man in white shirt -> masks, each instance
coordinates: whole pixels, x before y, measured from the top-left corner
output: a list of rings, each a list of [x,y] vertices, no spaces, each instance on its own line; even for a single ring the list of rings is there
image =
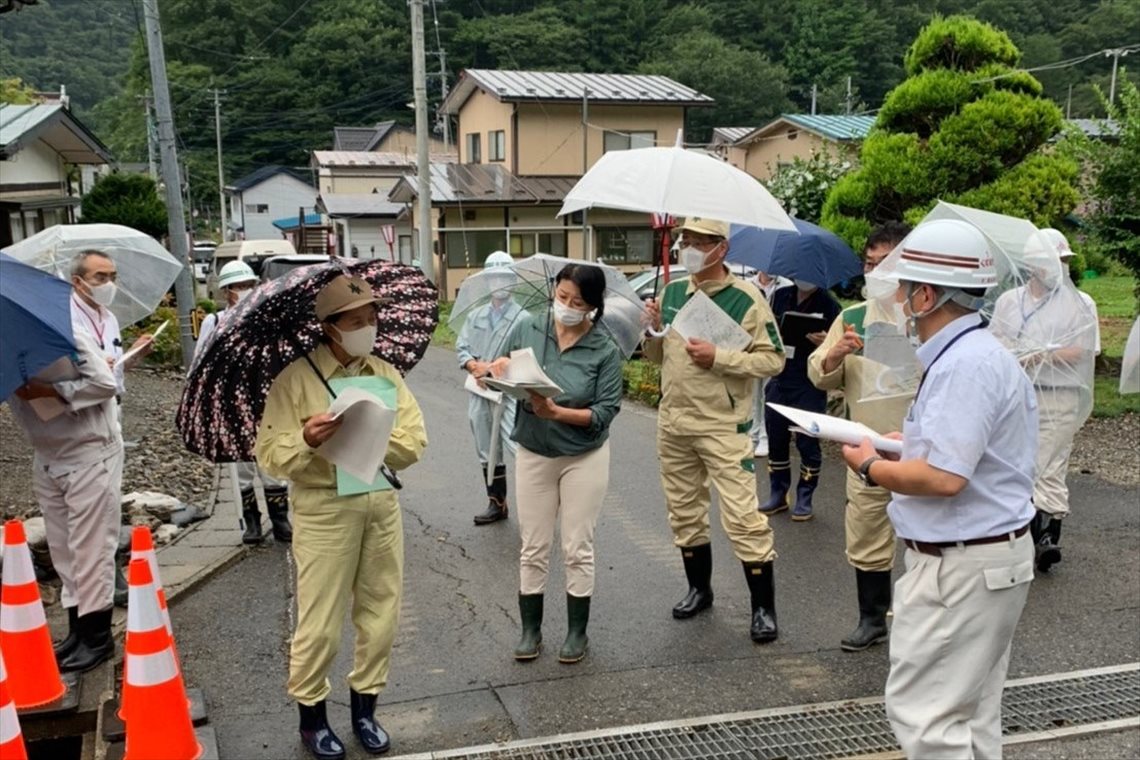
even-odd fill
[[[866,438],[860,446],[844,446],[844,458],[866,484],[883,486],[895,494],[887,510],[897,535],[906,543],[905,572],[895,586],[885,711],[907,758],[1001,758],[1001,699],[1013,636],[1033,579],[1033,546],[1028,530],[1033,514],[1032,498],[1038,415],[1033,388],[1014,356],[987,330],[979,313],[986,292],[998,279],[984,235],[964,221],[942,219],[921,224],[904,240],[896,267],[884,280],[897,285],[896,295],[909,335],[919,342],[918,358],[925,372],[902,428],[902,456],[881,457]]]
[[[116,398],[116,380],[99,347],[85,332],[75,331],[76,353],[61,371],[59,362],[19,389],[8,399],[13,415],[33,445],[33,488],[44,519],[52,562],[63,583],[61,602],[68,613],[69,635],[54,647],[60,671],[87,671],[115,655],[111,623],[113,604],[115,556],[119,535],[123,452]],[[49,382],[46,378],[66,378]]]

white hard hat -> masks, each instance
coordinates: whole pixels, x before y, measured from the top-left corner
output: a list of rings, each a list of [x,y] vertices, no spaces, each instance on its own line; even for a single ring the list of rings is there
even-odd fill
[[[1055,248],[1058,255],[1062,260],[1072,257],[1074,254],[1065,235],[1058,230],[1053,228],[1046,228],[1041,230],[1041,233],[1048,242]]]
[[[235,284],[246,282],[256,282],[258,278],[249,265],[240,260],[230,262],[223,266],[219,273],[218,288],[225,288]]]
[[[495,251],[488,256],[484,263],[484,269],[491,269],[509,266],[513,263],[513,259],[510,254],[503,251]]]
[[[937,219],[919,224],[901,243],[901,254],[893,274],[899,280],[965,290],[972,289],[986,290],[997,285],[997,271],[985,237],[976,227],[964,221],[953,219]]]

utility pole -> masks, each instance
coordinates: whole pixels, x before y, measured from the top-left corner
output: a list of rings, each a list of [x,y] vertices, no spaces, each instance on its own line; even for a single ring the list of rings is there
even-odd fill
[[[589,89],[584,87],[582,95],[582,119],[583,141],[583,159],[582,172],[584,176],[589,171],[588,148],[589,127],[588,122],[588,101]],[[592,260],[591,253],[591,243],[588,224],[588,209],[582,209],[582,230],[583,260]]]
[[[811,115],[816,115],[817,95],[817,85],[813,83],[811,93],[811,107],[810,111]]]
[[[449,152],[451,143],[450,128],[450,119],[448,114],[442,112],[442,105],[448,93],[448,88],[446,67],[445,63],[446,59],[446,53],[441,47],[437,54],[439,58],[440,66],[441,104],[441,115],[443,123],[444,147],[444,153]],[[437,29],[437,38],[438,36],[438,20],[436,21]]]
[[[1129,54],[1130,50],[1124,48],[1110,49],[1105,52],[1106,57],[1113,57],[1113,63],[1110,86],[1109,104],[1110,106],[1114,103],[1115,89],[1119,60],[1120,58]]]
[[[144,101],[146,110],[146,122],[148,157],[148,168],[149,176],[157,183],[159,179],[159,175],[157,163],[156,127],[153,116],[151,92],[147,89]]]
[[[194,349],[191,315],[195,302],[184,209],[181,192],[182,186],[175,142],[174,128],[157,0],[142,0],[152,84],[154,91],[160,156],[168,220],[168,239],[171,252],[183,267],[175,282],[183,366],[188,370]]]
[[[414,97],[417,157],[417,196],[419,221],[418,242],[421,268],[430,281],[435,282],[434,255],[431,244],[431,224],[430,169],[429,156],[425,50],[424,45],[423,10],[424,0],[409,0],[411,11]]]
[[[846,110],[845,108],[846,115],[850,115],[852,106],[852,77],[848,75],[846,83],[847,84],[846,91]]]
[[[224,188],[224,176],[222,146],[220,127],[220,95],[226,93],[215,88],[213,91],[214,97],[215,121],[218,173],[218,182],[220,221],[221,243],[227,240],[226,202]]]
[[[1068,93],[1066,103],[1066,109],[1065,116],[1066,120],[1071,119],[1071,105],[1073,84],[1071,82],[1068,86]]]

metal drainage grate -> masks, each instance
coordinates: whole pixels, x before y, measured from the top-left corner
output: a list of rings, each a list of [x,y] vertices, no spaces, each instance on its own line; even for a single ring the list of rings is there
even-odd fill
[[[691,760],[715,758],[729,760],[794,760],[802,758],[841,758],[898,751],[881,698],[868,698],[602,730],[408,756],[423,759],[465,758],[469,760],[580,760],[603,758],[638,760]],[[1003,696],[1003,732],[1009,742],[1027,736],[1128,719],[1140,719],[1140,662],[1129,665],[1008,681]]]

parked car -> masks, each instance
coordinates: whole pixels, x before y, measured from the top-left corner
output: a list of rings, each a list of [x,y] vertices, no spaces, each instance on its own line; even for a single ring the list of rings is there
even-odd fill
[[[219,296],[217,285],[218,274],[226,264],[236,260],[245,261],[256,273],[260,272],[261,262],[270,257],[277,256],[296,256],[297,252],[291,242],[283,239],[270,239],[268,240],[248,240],[223,242],[215,249],[207,280],[207,291],[210,298],[216,301]]]
[[[653,298],[655,292],[659,294],[665,283],[660,273],[655,266],[629,275],[628,279],[634,290],[642,300]],[[748,279],[754,277],[756,272],[753,268],[740,264],[732,263],[727,265],[729,269],[733,274],[742,279]],[[687,280],[689,275],[683,266],[675,264],[669,267],[670,282],[678,280]]]
[[[279,277],[297,268],[317,264],[325,263],[330,260],[329,256],[316,254],[298,254],[292,255],[274,256],[261,260],[259,276],[262,283]]]

